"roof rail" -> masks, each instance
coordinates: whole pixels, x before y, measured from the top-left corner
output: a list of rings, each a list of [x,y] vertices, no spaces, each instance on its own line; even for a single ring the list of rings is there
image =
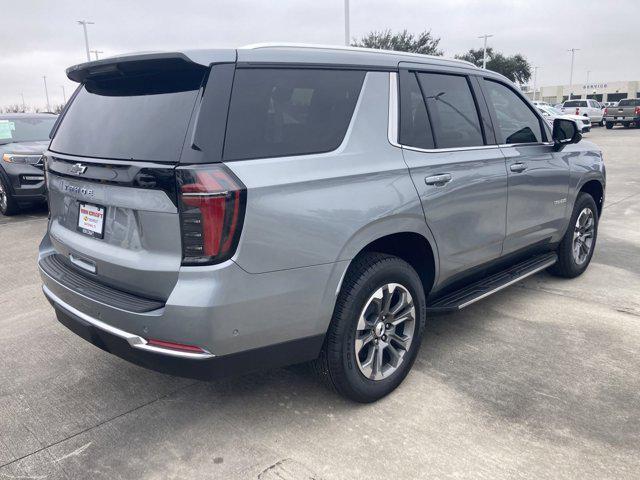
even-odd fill
[[[283,42],[264,42],[245,45],[238,48],[243,49],[278,48],[297,48],[324,49],[346,51],[362,52],[393,55],[424,59],[445,60],[465,64],[474,68],[480,68],[468,61],[443,57],[409,52],[398,51],[370,48],[336,45],[314,44]]]

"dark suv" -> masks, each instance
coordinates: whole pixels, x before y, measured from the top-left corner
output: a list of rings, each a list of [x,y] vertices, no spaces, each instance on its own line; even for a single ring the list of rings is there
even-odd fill
[[[56,121],[57,116],[52,114],[6,114],[0,116],[0,212],[5,215],[11,215],[17,213],[20,207],[30,204],[44,202],[46,198],[42,155],[49,143],[49,134]]]
[[[580,275],[591,261],[604,197],[604,166],[599,148],[581,139],[573,120],[555,119],[552,130],[516,87],[504,77],[462,61],[393,52],[305,46],[260,46],[251,48],[121,56],[71,67],[67,76],[80,84],[53,136],[46,162],[51,217],[38,259],[45,293],[63,324],[97,346],[135,363],[174,374],[204,378],[312,360],[319,374],[344,395],[359,401],[372,401],[392,391],[406,377],[417,354],[429,315],[463,308],[547,267],[564,278]]]

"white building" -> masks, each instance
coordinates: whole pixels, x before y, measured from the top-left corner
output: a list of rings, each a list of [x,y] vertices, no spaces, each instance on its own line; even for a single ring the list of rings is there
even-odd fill
[[[614,82],[550,86],[543,86],[536,89],[535,95],[535,99],[545,101],[551,104],[559,103],[570,98],[574,99],[583,98],[591,98],[601,102],[614,101],[618,101],[624,98],[640,98],[640,81],[618,81]],[[528,86],[523,88],[523,91],[529,99],[533,99],[533,91]]]

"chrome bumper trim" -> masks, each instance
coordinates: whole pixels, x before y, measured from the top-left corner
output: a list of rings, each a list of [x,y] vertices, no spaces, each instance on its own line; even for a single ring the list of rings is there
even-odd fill
[[[195,360],[200,360],[212,358],[216,356],[205,350],[205,353],[186,352],[153,346],[148,344],[146,339],[112,326],[102,321],[92,317],[82,312],[65,302],[56,295],[44,284],[42,289],[46,297],[58,308],[81,319],[85,322],[97,328],[115,336],[125,339],[131,347],[164,355],[186,359]]]

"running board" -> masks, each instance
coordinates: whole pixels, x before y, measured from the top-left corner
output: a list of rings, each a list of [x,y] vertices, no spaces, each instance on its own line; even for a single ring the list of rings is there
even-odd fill
[[[439,298],[434,299],[427,307],[427,313],[442,313],[456,311],[466,307],[511,285],[551,266],[556,263],[557,259],[556,253],[546,253],[528,259],[499,272]]]

